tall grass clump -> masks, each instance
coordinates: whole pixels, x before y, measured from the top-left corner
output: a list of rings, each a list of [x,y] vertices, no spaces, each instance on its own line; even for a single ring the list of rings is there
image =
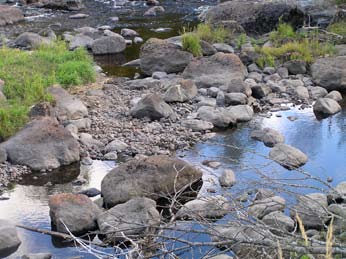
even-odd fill
[[[0,79],[5,81],[3,92],[8,100],[0,102],[0,139],[8,137],[13,134],[24,125],[27,120],[27,115],[30,107],[38,102],[50,100],[50,96],[46,93],[46,88],[55,84],[59,84],[66,88],[95,81],[96,74],[93,68],[93,60],[85,49],[78,49],[74,51],[69,51],[64,41],[58,41],[48,45],[40,46],[37,50],[30,52],[7,48],[6,47],[0,48]]]
[[[328,26],[327,30],[331,32],[335,33],[344,37],[346,37],[346,23],[345,21],[341,21],[343,22],[334,23]]]
[[[210,24],[206,23],[200,23],[194,31],[200,39],[206,41],[210,43],[224,43],[227,38],[229,34],[229,33],[224,27],[220,26],[213,28]]]
[[[193,33],[189,32],[191,33],[186,33],[182,35],[182,44],[183,50],[185,50],[191,53],[196,57],[202,56],[202,48],[200,44],[200,38],[194,33]]]

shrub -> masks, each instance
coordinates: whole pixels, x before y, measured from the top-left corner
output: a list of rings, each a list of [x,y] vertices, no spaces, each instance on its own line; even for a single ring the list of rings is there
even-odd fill
[[[182,37],[182,45],[184,50],[188,51],[194,55],[194,56],[199,57],[197,56],[202,56],[202,49],[200,43],[200,38],[194,33],[184,33]]]
[[[50,45],[46,45],[39,47],[36,51],[29,52],[6,48],[7,47],[0,48],[0,78],[6,82],[3,91],[8,101],[0,103],[0,138],[8,137],[14,133],[25,124],[27,117],[27,113],[30,107],[38,102],[43,101],[51,100],[45,89],[50,86],[58,83],[65,87],[82,84],[95,81],[95,73],[93,67],[93,61],[85,49],[78,49],[72,52],[68,50],[65,42],[58,41]]]

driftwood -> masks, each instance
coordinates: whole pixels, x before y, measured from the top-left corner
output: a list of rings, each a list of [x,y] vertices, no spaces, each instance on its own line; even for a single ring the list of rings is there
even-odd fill
[[[23,225],[19,224],[17,224],[16,227],[21,228],[26,230],[43,234],[48,235],[55,237],[61,238],[65,240],[72,241],[70,242],[75,241],[76,238],[69,234],[62,233],[45,229],[41,229]],[[83,242],[90,244],[88,245],[93,245],[101,247],[107,247],[107,245],[106,244],[94,242],[89,240],[83,239]]]

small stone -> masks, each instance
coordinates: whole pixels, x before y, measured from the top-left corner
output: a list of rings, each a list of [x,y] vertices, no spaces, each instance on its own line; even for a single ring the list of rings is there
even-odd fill
[[[220,185],[223,187],[231,187],[231,186],[235,185],[236,181],[235,173],[230,169],[225,169],[219,179]]]

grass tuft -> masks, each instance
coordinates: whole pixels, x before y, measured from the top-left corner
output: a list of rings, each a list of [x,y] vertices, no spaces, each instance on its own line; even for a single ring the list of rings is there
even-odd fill
[[[58,41],[50,45],[41,46],[37,50],[30,52],[7,48],[6,47],[0,48],[0,78],[6,82],[3,91],[8,100],[0,104],[0,138],[6,138],[12,135],[25,124],[30,107],[38,102],[51,100],[50,96],[46,93],[46,88],[55,84],[60,84],[66,88],[74,85],[78,85],[95,81],[96,74],[93,68],[93,62],[86,49],[78,49],[72,52],[67,49],[66,42]]]
[[[191,53],[196,57],[202,56],[202,48],[200,44],[200,39],[195,33],[191,33],[184,33],[182,37],[182,42],[183,50],[187,51]]]

